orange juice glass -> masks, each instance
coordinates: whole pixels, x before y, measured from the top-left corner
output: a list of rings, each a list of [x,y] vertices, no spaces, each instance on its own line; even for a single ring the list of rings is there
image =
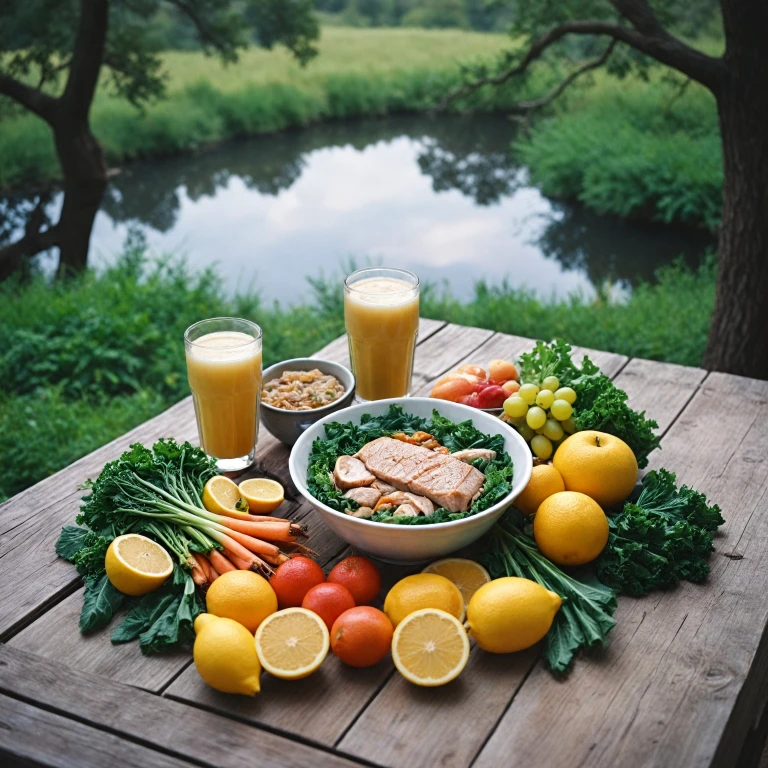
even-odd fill
[[[252,465],[258,433],[260,400],[262,387],[262,332],[259,326],[247,320],[232,318],[215,318],[199,322],[189,327],[184,334],[188,377],[193,398],[201,446],[205,452],[216,459],[220,472],[237,472]]]
[[[419,279],[413,274],[404,270],[383,268],[369,268],[354,272],[346,278],[344,286],[344,301],[345,319],[352,369],[356,379],[356,395],[361,400],[375,400],[410,395],[413,362],[419,321]]]

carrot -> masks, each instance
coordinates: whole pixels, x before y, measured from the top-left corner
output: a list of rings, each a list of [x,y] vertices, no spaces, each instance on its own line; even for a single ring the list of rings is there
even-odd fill
[[[195,559],[199,568],[202,570],[209,585],[213,582],[218,575],[212,567],[205,555],[198,553],[192,553]]]
[[[220,574],[235,570],[237,570],[230,560],[216,549],[212,549],[208,554],[208,557],[212,565],[216,570]]]
[[[238,570],[251,570],[252,564],[253,566],[253,561],[244,559],[231,552],[227,551],[227,557],[233,564]]]
[[[245,534],[233,530],[229,530],[229,537],[242,546],[253,553],[261,555],[268,555],[277,556],[280,550],[277,546]]]
[[[236,567],[239,570],[250,570],[267,577],[273,573],[274,569],[262,559],[252,553],[246,552],[250,557],[242,558],[227,549],[225,544],[225,549],[227,557]]]
[[[205,574],[200,566],[196,562],[194,567],[192,569],[192,578],[195,584],[205,590],[208,586],[208,581]]]
[[[276,522],[271,521],[263,522],[246,522],[238,520],[229,520],[222,524],[231,530],[254,537],[259,539],[271,541],[294,542],[298,536],[303,532],[302,527],[287,520]]]

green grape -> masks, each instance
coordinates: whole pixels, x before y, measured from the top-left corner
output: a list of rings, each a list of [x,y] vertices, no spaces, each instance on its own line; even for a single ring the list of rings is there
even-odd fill
[[[526,415],[529,405],[523,398],[517,395],[513,395],[512,397],[506,399],[503,404],[504,411],[506,415],[512,418],[523,417]]]
[[[565,433],[569,435],[576,433],[576,425],[574,420],[571,416],[570,418],[566,419],[561,422],[561,425]]]
[[[550,408],[555,399],[555,397],[552,391],[546,389],[542,389],[536,396],[536,404],[542,408],[546,410]]]
[[[524,424],[517,430],[524,440],[528,443],[532,440],[536,433],[526,424]]]
[[[553,449],[552,443],[550,441],[545,435],[536,435],[531,441],[531,447],[532,451],[539,459],[546,460],[552,455]]]
[[[528,411],[526,418],[527,425],[532,429],[535,430],[542,427],[546,421],[547,416],[545,411],[541,407],[533,406]]]
[[[559,381],[557,377],[553,376],[547,376],[542,382],[541,389],[550,391],[555,392],[559,387]]]
[[[571,404],[564,400],[559,399],[554,401],[550,408],[550,412],[553,417],[559,421],[563,421],[570,418],[573,412],[573,408]]]
[[[559,422],[551,418],[546,421],[541,433],[549,439],[549,440],[554,442],[562,439],[564,432],[563,428]]]
[[[576,401],[577,397],[576,391],[569,387],[563,387],[558,389],[555,393],[555,398],[558,399],[564,400],[572,405]]]
[[[521,386],[516,395],[521,398],[529,405],[534,405],[539,389],[535,384],[527,383]]]
[[[507,423],[516,428],[526,425],[526,420],[525,415],[518,417],[507,417]]]

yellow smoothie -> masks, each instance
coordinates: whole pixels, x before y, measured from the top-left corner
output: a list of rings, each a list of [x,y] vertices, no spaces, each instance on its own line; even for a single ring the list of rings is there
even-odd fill
[[[245,333],[234,331],[218,331],[201,336],[188,346],[186,355],[189,384],[192,391],[201,445],[205,452],[219,459],[230,459],[247,456],[253,451],[257,438],[260,397],[262,386],[262,358],[260,341]]]
[[[383,277],[371,277],[351,283],[344,295],[345,319],[352,369],[356,379],[356,394],[366,400],[373,400],[404,396],[410,392],[414,353],[418,329],[419,313],[418,287],[402,279]]]

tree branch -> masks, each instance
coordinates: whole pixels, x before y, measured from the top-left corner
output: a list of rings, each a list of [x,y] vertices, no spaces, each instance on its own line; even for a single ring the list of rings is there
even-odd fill
[[[189,18],[197,30],[202,41],[220,50],[226,50],[229,46],[226,41],[222,41],[199,14],[192,5],[184,0],[167,0],[170,4],[176,7]]]
[[[80,13],[67,82],[61,100],[66,106],[67,116],[83,122],[87,121],[100,73],[106,40],[108,24],[108,0],[80,0]]]
[[[37,115],[50,124],[54,122],[58,99],[28,85],[6,74],[0,73],[0,95],[5,95],[14,100],[19,104]]]
[[[587,72],[597,69],[606,63],[618,41],[613,38],[602,54],[598,57],[584,63],[569,74],[551,91],[547,94],[543,96],[533,100],[525,102],[520,102],[513,107],[513,111],[528,111],[540,108],[550,103],[564,92],[574,81]]]
[[[681,72],[704,85],[717,94],[724,65],[721,59],[709,56],[688,46],[667,33],[657,22],[653,36],[642,33],[637,29],[609,22],[593,20],[573,20],[553,27],[534,41],[517,65],[496,75],[478,78],[449,93],[439,106],[439,110],[445,109],[451,102],[469,95],[485,85],[500,85],[515,77],[524,73],[533,62],[539,59],[548,48],[570,34],[604,36],[610,36],[616,41],[622,42]],[[610,0],[615,4],[624,5],[645,4],[643,0]],[[646,29],[647,19],[643,17],[642,26]]]

